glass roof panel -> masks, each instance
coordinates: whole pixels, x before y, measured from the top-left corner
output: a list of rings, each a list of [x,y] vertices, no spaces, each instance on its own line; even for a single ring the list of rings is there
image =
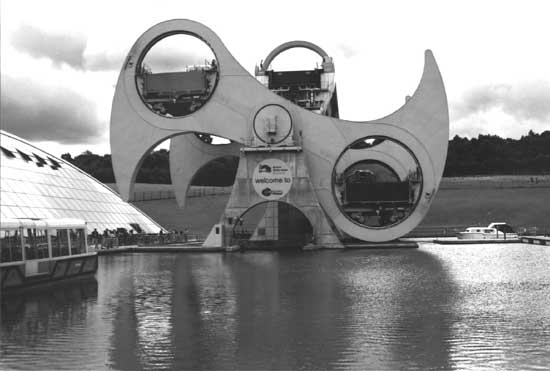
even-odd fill
[[[93,226],[99,230],[104,228],[115,229],[119,227],[129,228],[129,222],[136,222],[147,232],[157,232],[159,227],[154,221],[140,211],[120,199],[120,197],[109,188],[64,161],[44,152],[23,140],[0,130],[2,145],[16,155],[13,159],[3,155],[0,164],[0,201],[2,217],[18,218],[25,217],[52,218],[74,217],[85,219],[93,219],[94,223],[89,223],[89,230]],[[24,160],[18,150],[29,156],[31,161]],[[35,164],[43,158],[46,163],[39,167]],[[56,168],[56,162],[60,167],[56,169],[51,168],[52,163]]]

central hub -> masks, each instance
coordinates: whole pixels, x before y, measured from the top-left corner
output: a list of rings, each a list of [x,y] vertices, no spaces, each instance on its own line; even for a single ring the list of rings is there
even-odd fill
[[[282,106],[274,104],[270,104],[263,107],[255,114],[253,125],[255,137],[260,141],[266,144],[271,145],[280,144],[291,135],[292,129],[292,121],[289,112]]]

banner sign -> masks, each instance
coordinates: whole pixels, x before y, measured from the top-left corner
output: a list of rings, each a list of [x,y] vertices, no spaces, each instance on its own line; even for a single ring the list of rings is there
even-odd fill
[[[284,197],[289,191],[292,185],[292,177],[289,166],[284,162],[278,159],[267,159],[260,162],[256,167],[253,174],[252,180],[255,191],[263,198],[269,200],[275,200]]]

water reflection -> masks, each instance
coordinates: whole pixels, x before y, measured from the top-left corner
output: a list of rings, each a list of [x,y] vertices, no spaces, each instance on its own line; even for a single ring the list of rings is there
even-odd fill
[[[238,368],[300,369],[298,368],[313,369],[326,368],[340,358],[340,354],[349,346],[350,334],[349,317],[345,315],[346,308],[352,305],[334,269],[339,252],[330,252],[318,254],[305,254],[288,252],[279,254],[247,253],[243,255],[229,256],[231,271],[236,284],[237,322],[237,336],[235,340],[238,346],[232,362]],[[213,368],[224,367],[220,364],[213,364]]]
[[[51,369],[72,367],[77,368],[81,363],[82,348],[93,350],[96,339],[90,339],[91,332],[89,326],[93,324],[93,320],[89,318],[91,310],[97,303],[98,287],[95,277],[87,279],[67,282],[43,289],[36,289],[1,296],[0,348],[0,368],[5,364],[15,368],[27,369],[37,366],[37,359],[41,359]],[[17,361],[10,364],[11,359]]]
[[[415,250],[372,251],[252,252],[228,254],[142,254],[101,257],[97,285],[47,292],[37,297],[2,300],[2,325],[0,339],[0,368],[55,369],[241,369],[449,369],[484,366],[503,369],[542,368],[550,362],[550,298],[549,250],[542,247],[518,245],[514,246],[425,247]]]
[[[550,251],[548,247],[518,244],[509,245],[491,245],[464,247],[456,246],[441,250],[434,246],[428,248],[439,253],[442,259],[447,262],[458,287],[456,303],[452,309],[453,316],[452,331],[450,341],[453,368],[472,368],[481,364],[490,369],[547,369],[550,362],[550,285]]]
[[[388,369],[404,369],[417,368],[450,369],[450,352],[448,340],[451,332],[452,316],[456,287],[440,259],[426,251],[389,251],[366,254],[354,258],[353,267],[343,272],[345,284],[353,303],[349,310],[355,331],[352,336],[353,344],[339,363],[342,368],[353,368]]]
[[[110,298],[109,308],[112,315],[112,332],[109,351],[109,367],[122,370],[151,369],[165,367],[170,364],[174,351],[171,337],[172,331],[169,313],[172,305],[171,300],[171,293],[173,277],[173,257],[149,255],[137,260],[131,255],[117,257],[106,257],[104,266],[105,272],[114,273],[116,277],[110,277],[105,286],[111,289],[105,296]]]
[[[133,294],[120,303],[130,300],[132,310],[118,309],[111,354],[112,366],[119,369],[152,368],[221,369],[232,367],[239,369],[314,369],[364,367],[380,368],[422,364],[432,367],[448,367],[449,354],[446,340],[449,336],[449,322],[445,308],[451,304],[452,284],[437,258],[425,252],[350,252],[329,251],[315,254],[254,252],[225,255],[177,255],[172,261],[158,260],[155,267],[138,264],[140,273],[143,269],[158,272],[153,279],[144,273],[136,274],[124,291]],[[156,325],[156,332],[143,325],[149,322]],[[174,268],[174,277],[165,274],[170,268]],[[430,337],[425,337],[426,330],[430,332]],[[138,294],[147,292],[144,298]]]

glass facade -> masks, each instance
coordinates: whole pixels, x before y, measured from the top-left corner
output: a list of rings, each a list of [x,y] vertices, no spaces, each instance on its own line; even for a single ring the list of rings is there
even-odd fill
[[[0,263],[4,262],[19,261],[23,260],[23,255],[22,251],[21,238],[18,229],[5,229],[0,231]]]
[[[50,234],[52,249],[52,257],[64,256],[69,255],[67,230],[63,229],[51,229]]]
[[[0,218],[27,218],[48,219],[71,218],[83,219],[87,222],[88,234],[96,228],[100,234],[106,229],[126,228],[128,231],[136,228],[131,225],[137,225],[144,233],[157,233],[162,228],[149,217],[132,205],[124,201],[112,190],[76,167],[37,148],[20,138],[0,130]]]

